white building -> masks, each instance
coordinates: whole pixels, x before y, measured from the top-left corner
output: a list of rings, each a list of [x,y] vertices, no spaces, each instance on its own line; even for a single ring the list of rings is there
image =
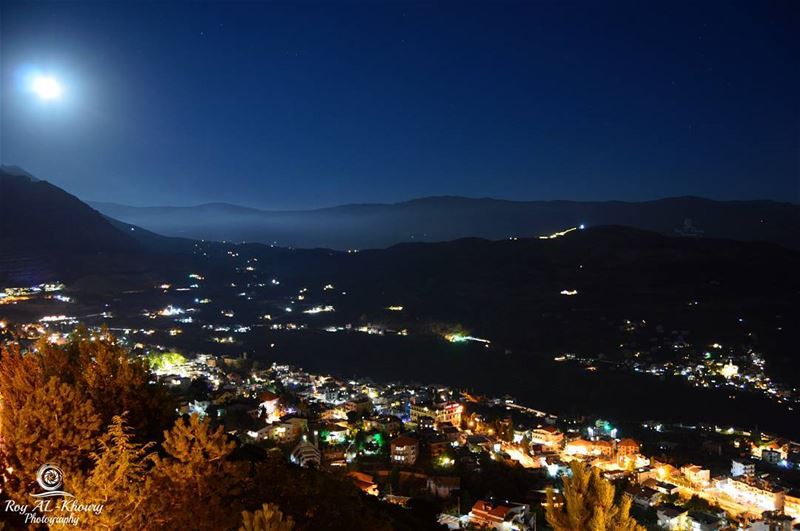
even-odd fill
[[[755,467],[754,463],[748,461],[732,460],[731,471],[731,477],[751,476],[755,476]]]

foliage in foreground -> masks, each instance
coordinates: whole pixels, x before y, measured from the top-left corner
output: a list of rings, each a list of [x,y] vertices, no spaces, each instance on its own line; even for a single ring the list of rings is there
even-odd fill
[[[102,505],[102,511],[81,513],[78,526],[64,526],[73,529],[142,530],[181,529],[213,530],[264,529],[276,531],[324,529],[360,530],[423,529],[434,524],[414,519],[413,513],[366,499],[351,483],[319,471],[299,470],[289,466],[281,453],[244,447],[210,422],[195,415],[175,420],[173,403],[164,389],[151,383],[147,363],[133,358],[106,332],[95,336],[80,328],[66,345],[60,346],[42,342],[29,352],[23,352],[14,344],[4,345],[0,351],[0,469],[8,472],[0,477],[2,495],[19,503],[33,505],[31,493],[41,490],[36,483],[36,472],[43,463],[57,464],[64,472],[63,490],[72,493],[80,503]],[[49,516],[59,516],[57,509]]]
[[[590,471],[580,462],[574,461],[570,464],[571,476],[565,476],[563,480],[563,489],[564,505],[560,506],[552,489],[547,489],[546,522],[556,531],[646,531],[644,527],[638,524],[630,515],[630,499],[624,496],[615,503],[615,488],[611,483],[601,477],[596,467]]]

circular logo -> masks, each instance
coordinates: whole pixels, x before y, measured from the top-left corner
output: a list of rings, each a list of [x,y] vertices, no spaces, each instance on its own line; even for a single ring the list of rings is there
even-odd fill
[[[37,482],[45,491],[53,491],[61,487],[63,480],[63,473],[60,468],[52,464],[44,464],[37,470]]]

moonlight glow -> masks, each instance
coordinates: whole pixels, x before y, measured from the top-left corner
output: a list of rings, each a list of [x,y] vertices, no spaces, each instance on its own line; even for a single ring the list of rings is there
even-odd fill
[[[33,80],[32,87],[33,91],[43,100],[51,100],[58,99],[61,95],[63,91],[62,87],[55,78],[47,76],[38,76]]]

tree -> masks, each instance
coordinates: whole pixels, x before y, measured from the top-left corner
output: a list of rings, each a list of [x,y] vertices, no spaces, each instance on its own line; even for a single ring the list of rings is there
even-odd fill
[[[7,471],[2,488],[13,498],[20,500],[34,487],[35,472],[42,464],[51,463],[63,469],[65,486],[71,488],[87,477],[92,467],[91,452],[95,450],[104,425],[111,424],[115,416],[127,412],[126,422],[136,429],[137,436],[154,441],[173,416],[172,404],[164,388],[150,383],[149,369],[144,361],[132,358],[105,329],[93,335],[83,327],[78,327],[65,345],[55,345],[41,339],[32,350],[23,353],[15,343],[5,344],[0,351],[0,468]]]
[[[158,520],[165,528],[178,529],[225,529],[235,527],[240,521],[242,491],[248,486],[243,463],[231,461],[230,456],[236,446],[236,442],[230,440],[221,426],[213,430],[208,418],[202,419],[195,413],[188,420],[178,419],[172,429],[164,434],[163,450],[168,454],[162,458],[156,457],[153,475],[153,488],[161,494],[156,511]]]
[[[553,489],[547,489],[546,521],[556,531],[645,531],[644,527],[638,524],[630,515],[630,499],[624,496],[619,503],[614,503],[615,489],[612,484],[600,476],[598,469],[594,468],[590,471],[581,463],[574,461],[570,464],[571,477],[564,477],[563,484],[564,507],[557,506]]]
[[[93,402],[105,425],[110,424],[114,416],[127,411],[126,423],[135,429],[138,436],[154,440],[170,425],[174,417],[174,407],[164,388],[150,383],[150,370],[147,360],[132,357],[104,327],[96,336],[91,334],[80,326],[73,334],[70,341],[63,346],[41,341],[37,344],[36,353],[45,375],[56,376],[79,389]]]
[[[242,524],[239,531],[292,531],[294,528],[294,522],[293,518],[289,516],[285,518],[283,514],[276,505],[265,503],[262,508],[251,513],[246,511],[242,511]]]
[[[103,510],[99,512],[85,512],[80,521],[80,525],[86,529],[138,530],[148,528],[148,503],[152,496],[158,494],[149,489],[149,471],[153,456],[151,452],[154,443],[141,444],[134,442],[133,430],[127,425],[124,416],[115,416],[99,442],[99,450],[92,454],[94,467],[86,482],[76,490],[75,494],[82,503],[103,505]]]
[[[90,463],[90,455],[100,431],[101,422],[91,402],[77,390],[55,378],[51,378],[44,384],[35,388],[23,402],[5,402],[5,396],[14,396],[14,390],[8,390],[0,383],[0,399],[4,401],[0,413],[0,432],[3,440],[2,451],[3,469],[13,471],[5,476],[3,490],[13,499],[21,501],[34,491],[37,469],[48,462],[54,464],[63,470],[66,489],[79,481]],[[8,361],[14,363],[10,357],[4,356],[1,365]]]

